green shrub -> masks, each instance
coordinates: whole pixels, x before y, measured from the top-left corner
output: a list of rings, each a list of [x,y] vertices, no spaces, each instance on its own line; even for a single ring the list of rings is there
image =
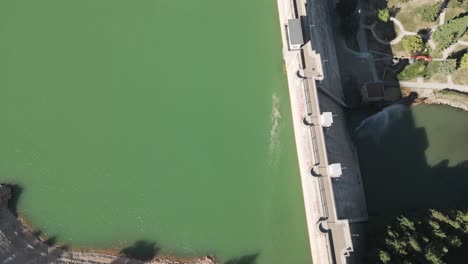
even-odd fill
[[[378,12],[377,17],[378,15],[378,19],[384,22],[388,22],[388,21],[390,17],[390,12],[388,8],[383,8],[385,9],[379,9]]]
[[[466,69],[468,69],[468,53],[465,53],[462,57],[460,61],[460,67]]]
[[[424,45],[422,37],[419,35],[406,35],[402,40],[402,44],[405,49],[409,51],[421,51]]]
[[[379,250],[379,258],[382,263],[389,263],[391,260],[390,254],[388,252],[381,250]]]
[[[409,80],[419,77],[425,77],[427,73],[427,64],[429,64],[425,61],[417,61],[409,65],[401,72],[397,75],[397,78],[402,81]]]
[[[434,32],[433,37],[436,43],[439,50],[442,50],[448,47],[458,41],[458,39],[464,35],[467,29],[468,21],[468,16],[463,17],[451,20],[444,24],[438,27],[436,31]]]
[[[456,59],[448,59],[444,61],[433,61],[428,64],[427,69],[427,76],[425,77],[429,78],[437,74],[445,75],[446,76],[452,74],[456,69],[457,64]]]
[[[432,22],[436,21],[438,17],[440,12],[441,5],[440,3],[436,3],[436,4],[429,5],[425,5],[421,7],[418,9],[422,19],[425,21]]]

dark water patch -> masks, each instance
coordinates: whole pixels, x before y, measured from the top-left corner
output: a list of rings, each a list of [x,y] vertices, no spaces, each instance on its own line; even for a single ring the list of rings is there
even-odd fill
[[[157,255],[160,250],[160,249],[155,242],[152,242],[144,240],[140,240],[138,241],[137,241],[132,245],[121,250],[120,254],[126,257],[143,261],[151,260],[152,259]]]
[[[8,209],[16,216],[18,216],[18,203],[21,196],[23,192],[23,187],[17,184],[11,184],[7,186],[10,188],[11,192],[11,197],[8,202]]]
[[[258,254],[245,255],[237,258],[231,259],[225,262],[225,264],[255,264],[257,263],[257,259],[259,254],[257,253]]]
[[[468,162],[453,155],[460,152],[468,157],[465,134],[468,130],[467,126],[450,126],[450,123],[463,123],[468,114],[442,107],[437,108],[424,106],[413,107],[399,106],[392,106],[366,119],[358,126],[355,137],[365,188],[369,212],[371,215],[388,214],[417,209],[438,208],[442,209],[463,206],[468,202],[468,194],[465,190],[468,183]],[[461,144],[450,149],[439,147],[457,140]],[[456,139],[448,130],[463,130],[457,133],[460,137]],[[444,120],[452,120],[441,125]]]

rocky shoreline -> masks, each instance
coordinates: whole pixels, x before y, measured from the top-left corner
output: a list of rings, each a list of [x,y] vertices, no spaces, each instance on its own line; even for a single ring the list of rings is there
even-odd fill
[[[468,94],[461,92],[453,90],[448,89],[440,90],[418,89],[412,88],[402,88],[402,92],[403,96],[407,95],[411,92],[417,92],[419,100],[416,100],[415,104],[424,103],[429,104],[433,104],[446,105],[460,109],[468,112]]]
[[[8,185],[0,184],[0,263],[23,264],[27,263],[42,264],[48,264],[52,263],[63,264],[158,264],[217,264],[214,258],[208,256],[190,259],[183,259],[172,257],[155,257],[145,261],[140,260],[125,256],[119,256],[108,254],[80,251],[68,250],[59,246],[50,246],[44,241],[34,234],[17,218],[13,212],[8,209],[8,202],[11,197],[11,190]]]

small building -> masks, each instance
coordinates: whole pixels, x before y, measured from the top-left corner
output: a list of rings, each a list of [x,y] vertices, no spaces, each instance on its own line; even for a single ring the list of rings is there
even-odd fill
[[[362,99],[364,103],[370,103],[382,101],[384,98],[384,86],[382,82],[373,82],[371,83],[365,83],[362,88],[361,91]]]
[[[288,21],[287,30],[288,36],[289,48],[292,50],[297,50],[301,48],[304,43],[303,31],[302,30],[301,20],[299,19],[289,19]]]

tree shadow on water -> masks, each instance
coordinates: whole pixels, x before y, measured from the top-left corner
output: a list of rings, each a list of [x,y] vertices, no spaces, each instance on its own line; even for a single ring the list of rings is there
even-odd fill
[[[160,249],[155,242],[151,242],[144,240],[139,240],[132,245],[128,247],[121,250],[120,254],[125,257],[138,260],[143,261],[151,260],[152,259],[159,253]]]
[[[9,189],[10,187],[11,193],[11,197],[8,202],[8,208],[17,218],[18,216],[18,204],[20,197],[24,190],[25,189],[21,186],[16,184],[8,184]]]
[[[258,253],[255,254],[247,255],[246,255],[236,258],[231,259],[225,262],[224,264],[255,264],[257,263]]]

